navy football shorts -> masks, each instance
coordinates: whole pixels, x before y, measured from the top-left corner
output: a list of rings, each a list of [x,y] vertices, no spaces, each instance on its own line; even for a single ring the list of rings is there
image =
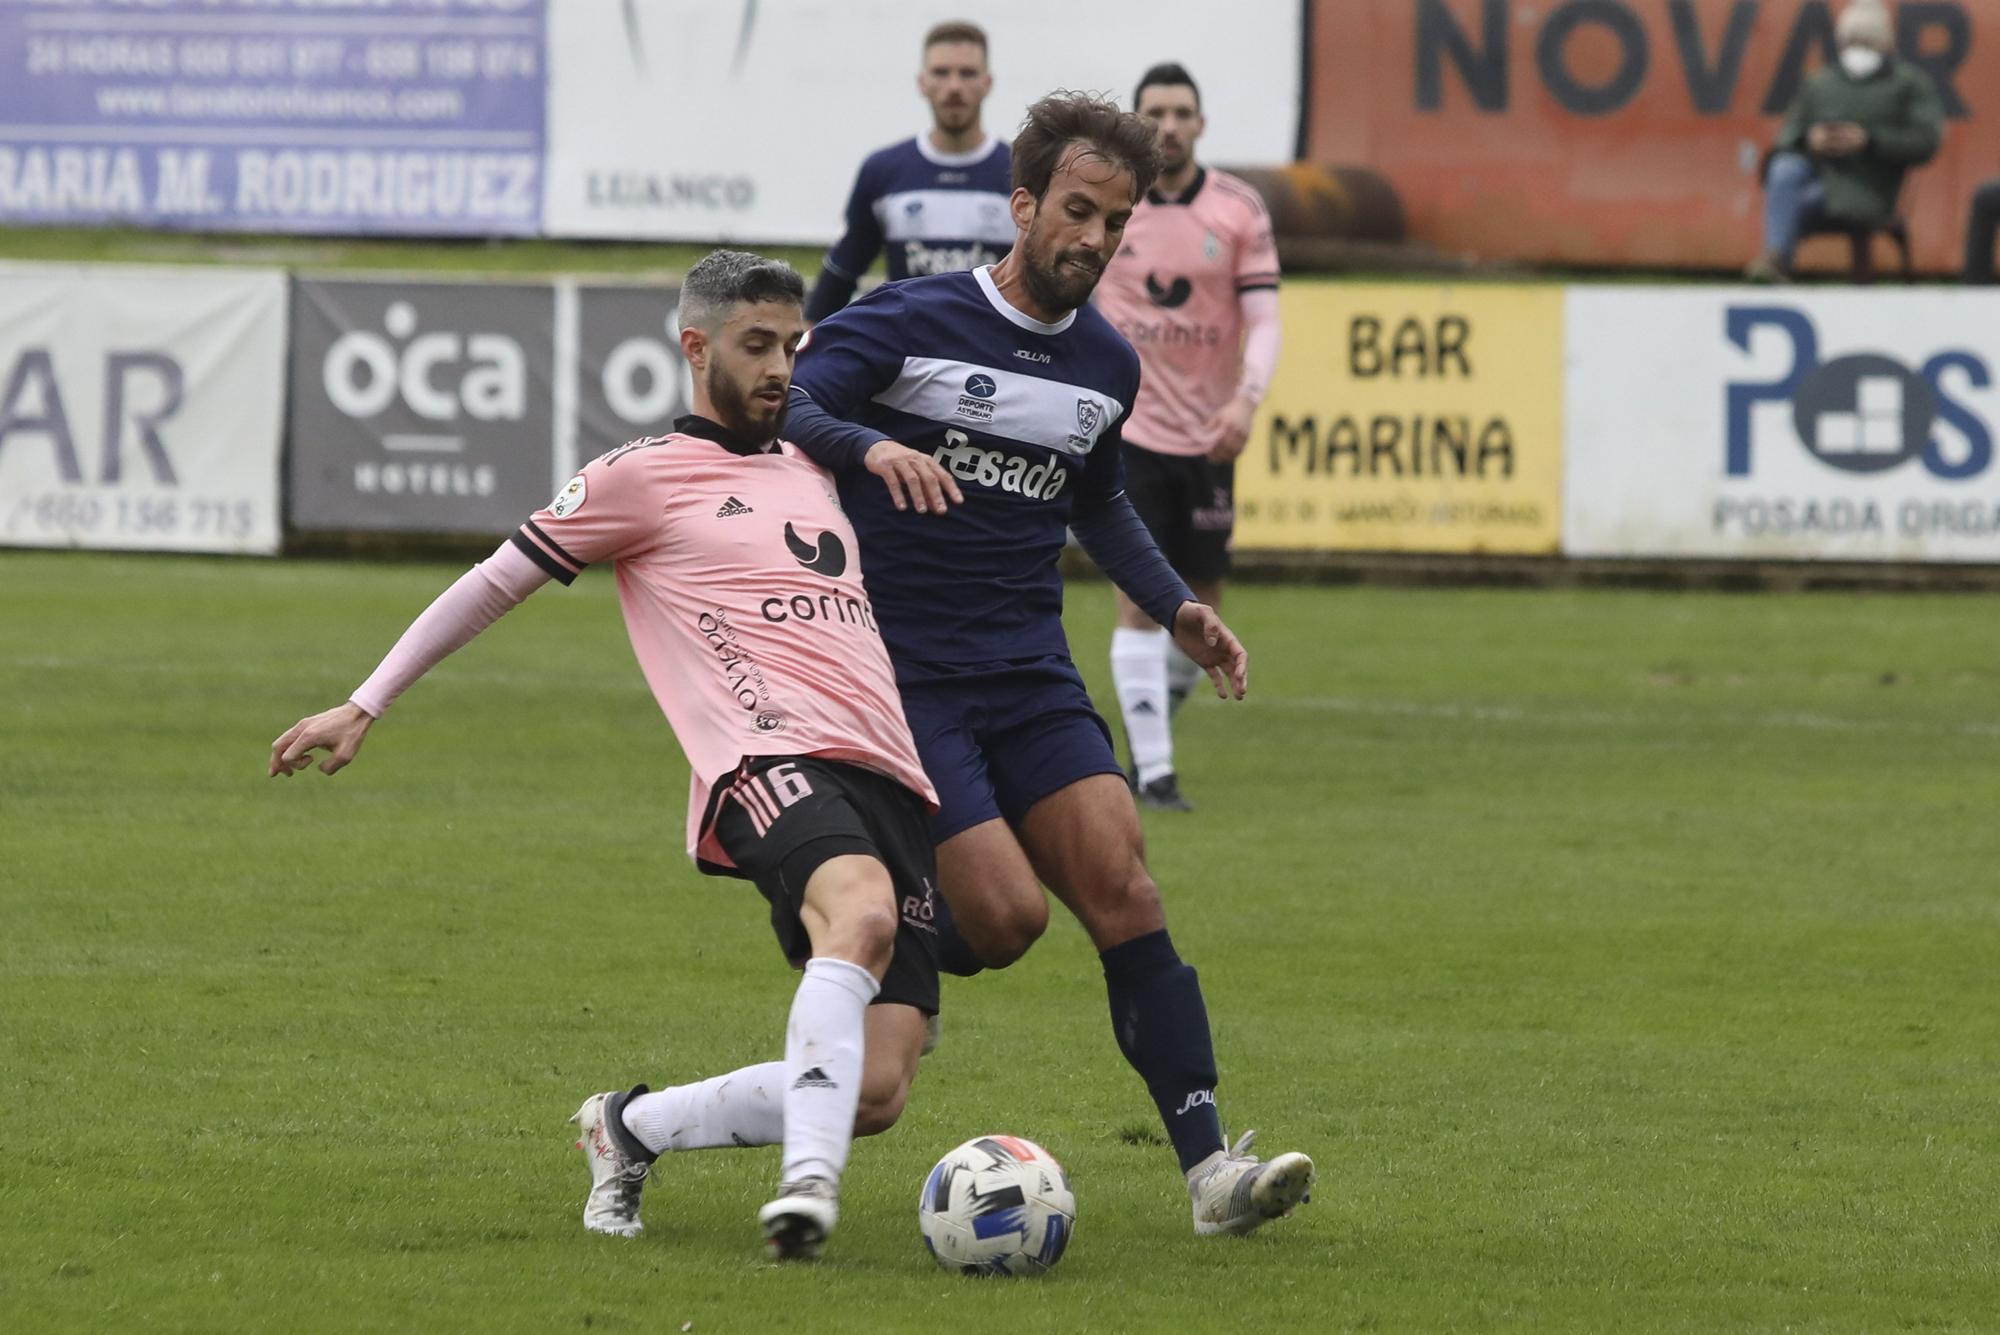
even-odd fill
[[[940,809],[932,818],[933,837],[940,843],[969,827],[997,818],[1016,826],[1034,804],[1074,782],[1100,774],[1122,774],[1108,727],[1094,709],[1079,674],[1066,656],[1024,661],[942,665],[902,665],[899,686],[905,713],[925,770],[939,794]]]

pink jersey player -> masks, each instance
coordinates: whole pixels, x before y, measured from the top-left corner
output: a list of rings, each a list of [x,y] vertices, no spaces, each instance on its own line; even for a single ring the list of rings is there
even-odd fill
[[[770,1255],[783,1259],[817,1256],[837,1218],[838,1186],[854,1135],[883,1131],[899,1118],[938,999],[935,861],[928,820],[937,797],[921,766],[861,573],[859,547],[827,473],[777,437],[803,326],[803,280],[784,263],[718,250],[689,271],[681,292],[681,347],[694,378],[694,409],[670,434],[633,442],[592,461],[490,557],[465,574],[418,618],[347,704],[301,720],[274,743],[269,773],[289,776],[327,750],[321,769],[333,774],[354,758],[368,730],[405,688],[551,579],[567,586],[587,565],[613,563],[622,613],[638,662],[691,764],[687,846],[705,871],[734,874],[758,885],[785,956],[803,969],[785,1031],[785,1058],[654,1092],[643,1085],[589,1095],[574,1118],[592,1181],[582,1218],[592,1232],[638,1234],[641,1189],[659,1153],[783,1143],[780,1194],[758,1213]],[[904,478],[921,504],[943,505],[942,468],[898,446],[881,470]],[[586,876],[572,894],[601,894]],[[579,915],[599,931],[603,914]]]
[[[1218,444],[1215,416],[1239,391],[1246,366],[1246,295],[1276,291],[1279,268],[1269,217],[1256,191],[1237,178],[1213,168],[1197,168],[1192,182],[1179,197],[1164,196],[1157,187],[1135,209],[1120,246],[1098,285],[1095,302],[1141,356],[1142,388],[1124,433],[1125,440],[1161,454],[1205,456]],[[1272,368],[1264,365],[1255,387],[1259,396]]]
[[[1143,381],[1123,436],[1126,491],[1165,556],[1202,602],[1219,607],[1231,561],[1234,518],[1234,463],[1245,447],[1252,418],[1275,368],[1279,346],[1278,263],[1270,219],[1256,191],[1238,178],[1198,163],[1194,149],[1207,124],[1192,76],[1178,63],[1148,69],[1135,92],[1135,110],[1155,126],[1162,170],[1153,188],[1135,209],[1096,293],[1099,305],[1139,354]],[[1200,677],[1194,665],[1140,609],[1121,598],[1111,657],[1139,803],[1155,810],[1191,810],[1179,786],[1170,722]]]
[[[732,865],[714,834],[715,788],[751,757],[811,754],[880,772],[935,803],[935,793],[921,768],[859,570],[858,543],[835,498],[831,476],[786,444],[741,457],[718,440],[678,433],[625,445],[593,462],[513,536],[511,545],[549,576],[566,585],[587,565],[615,560],[619,600],[639,665],[691,763],[688,850],[703,862]],[[367,685],[355,700],[367,709],[374,700]]]

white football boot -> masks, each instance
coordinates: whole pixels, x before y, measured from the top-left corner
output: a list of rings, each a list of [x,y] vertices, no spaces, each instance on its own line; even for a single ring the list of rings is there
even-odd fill
[[[838,1218],[838,1189],[836,1183],[824,1178],[814,1177],[781,1184],[779,1197],[760,1209],[758,1218],[764,1232],[767,1255],[773,1260],[810,1260],[818,1258]]]
[[[646,1090],[641,1085],[629,1093],[614,1090],[589,1096],[571,1120],[580,1128],[576,1147],[584,1153],[593,1179],[583,1212],[584,1226],[590,1231],[625,1237],[637,1236],[644,1228],[639,1216],[642,1190],[653,1163],[621,1125],[616,1134],[606,1122],[620,1115],[627,1099]]]
[[[1309,1201],[1316,1174],[1311,1158],[1301,1153],[1286,1153],[1266,1162],[1249,1153],[1257,1133],[1247,1131],[1229,1151],[1217,1151],[1187,1172],[1196,1235],[1245,1234],[1273,1220],[1290,1216],[1297,1205]]]

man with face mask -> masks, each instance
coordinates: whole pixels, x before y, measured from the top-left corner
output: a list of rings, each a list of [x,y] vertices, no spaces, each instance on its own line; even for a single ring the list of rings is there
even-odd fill
[[[824,471],[779,439],[802,322],[803,281],[787,265],[740,252],[716,251],[688,272],[681,294],[681,348],[694,377],[693,409],[668,435],[631,442],[598,458],[420,616],[346,704],[299,721],[272,745],[271,776],[307,769],[320,749],[329,775],[353,760],[369,729],[403,690],[550,579],[567,587],[586,565],[615,561],[619,601],[639,665],[691,763],[687,848],[703,871],[752,879],[769,902],[771,923],[788,958],[803,969],[785,1030],[784,1058],[655,1092],[643,1085],[589,1095],[575,1117],[592,1182],[582,1216],[587,1230],[626,1237],[640,1233],[640,1193],[657,1158],[670,1152],[783,1144],[780,1190],[758,1217],[774,1259],[816,1257],[838,1217],[838,1185],[854,1135],[885,1131],[900,1115],[938,997],[933,891],[936,863],[926,821],[936,796],[920,765],[859,567],[856,539]],[[582,915],[597,919],[588,871],[564,877]]]
[[[1751,281],[1772,282],[1788,279],[1801,235],[1829,224],[1882,224],[1890,220],[1907,169],[1931,159],[1940,145],[1944,120],[1943,105],[1928,74],[1894,55],[1891,16],[1879,0],[1853,0],[1837,22],[1838,62],[1808,79],[1782,125],[1767,171],[1763,251],[1745,271]]]

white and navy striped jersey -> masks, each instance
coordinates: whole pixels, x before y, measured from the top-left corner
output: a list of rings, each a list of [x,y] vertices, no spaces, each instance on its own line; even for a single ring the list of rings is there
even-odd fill
[[[798,360],[788,436],[838,475],[841,500],[861,541],[863,571],[884,638],[902,674],[914,663],[961,664],[1066,655],[1058,561],[1074,514],[1081,535],[1086,517],[1124,499],[1119,432],[1139,394],[1138,355],[1100,313],[1087,304],[1052,324],[1038,322],[1006,302],[985,269],[887,284],[814,328]],[[952,469],[967,499],[942,517],[897,513],[881,480],[857,465],[869,445],[886,438],[933,455]],[[1161,561],[1155,581],[1170,615],[1181,587]]]
[[[881,251],[887,250],[887,279],[964,271],[996,262],[1010,251],[1017,231],[1010,215],[1011,155],[1005,142],[990,137],[982,147],[962,154],[943,154],[923,134],[876,151],[863,162],[847,205],[845,233],[826,255],[825,274],[835,280],[841,300],[819,310],[822,294],[816,290],[811,318],[821,318],[838,308]]]

